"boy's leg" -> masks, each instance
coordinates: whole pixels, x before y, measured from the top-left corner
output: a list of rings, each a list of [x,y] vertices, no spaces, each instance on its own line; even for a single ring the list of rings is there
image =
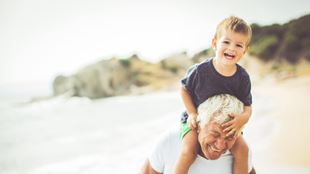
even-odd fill
[[[195,130],[191,130],[185,135],[182,141],[181,152],[179,157],[176,163],[174,171],[174,174],[187,174],[191,164],[193,163],[197,156],[197,150],[196,146],[197,146],[198,136],[196,131]]]
[[[248,150],[249,150],[247,145],[242,136],[239,136],[236,141],[233,147],[231,148],[231,152],[234,157],[233,164],[233,174],[247,174],[248,172]]]

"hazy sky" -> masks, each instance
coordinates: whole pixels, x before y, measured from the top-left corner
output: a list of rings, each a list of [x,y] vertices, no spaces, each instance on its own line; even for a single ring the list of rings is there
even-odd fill
[[[135,52],[146,60],[155,61],[171,54],[187,50],[191,55],[208,47],[215,28],[218,22],[229,15],[236,15],[243,18],[250,23],[258,23],[264,25],[275,23],[284,23],[291,19],[310,13],[310,0],[220,0],[155,0],[151,1],[145,0],[84,0],[0,0],[0,84],[42,81],[51,81],[58,74],[69,74],[90,63],[95,62],[102,58],[107,58],[114,56],[127,57]]]

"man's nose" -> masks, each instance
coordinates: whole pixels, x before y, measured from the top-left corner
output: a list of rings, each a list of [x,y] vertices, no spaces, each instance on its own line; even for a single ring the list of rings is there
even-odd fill
[[[221,150],[226,149],[226,142],[224,138],[219,138],[216,142],[215,144],[217,149]]]

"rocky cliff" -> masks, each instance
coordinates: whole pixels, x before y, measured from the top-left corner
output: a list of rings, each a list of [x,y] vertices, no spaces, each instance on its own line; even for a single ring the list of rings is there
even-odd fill
[[[112,59],[103,60],[91,65],[89,65],[70,76],[59,75],[54,79],[53,86],[54,95],[66,94],[72,96],[88,97],[92,99],[133,93],[138,93],[142,91],[146,91],[161,89],[176,81],[192,63],[192,60],[184,53],[170,56],[156,64],[141,60],[138,56],[134,55],[126,59],[110,58]]]

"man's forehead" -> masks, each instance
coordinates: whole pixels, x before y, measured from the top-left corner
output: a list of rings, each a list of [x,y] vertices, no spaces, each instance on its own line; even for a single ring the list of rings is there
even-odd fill
[[[215,131],[222,132],[223,130],[220,124],[213,120],[214,121],[211,121],[203,127],[208,131],[212,131],[210,130]]]

